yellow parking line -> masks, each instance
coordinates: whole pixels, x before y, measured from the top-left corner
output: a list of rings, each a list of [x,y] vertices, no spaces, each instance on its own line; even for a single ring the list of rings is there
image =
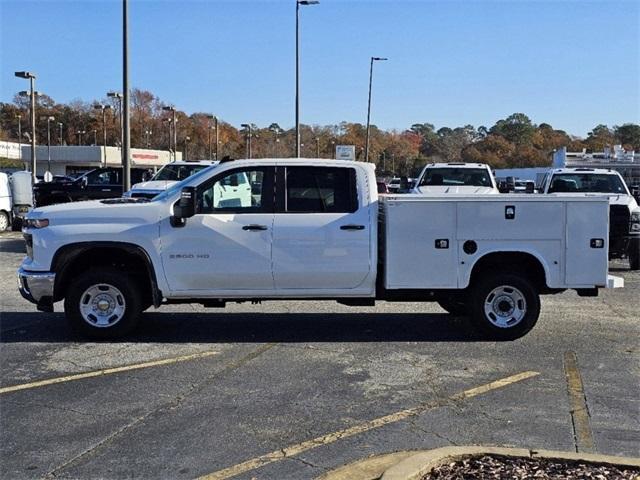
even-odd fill
[[[419,414],[427,410],[440,406],[442,402],[437,401],[427,403],[391,414],[331,433],[294,445],[280,449],[233,466],[203,476],[198,480],[223,480],[258,468],[324,445],[402,420]],[[457,400],[474,397],[539,375],[539,372],[527,371],[501,379],[451,395],[447,400]]]
[[[576,353],[569,351],[564,353],[564,366],[570,405],[570,410],[574,432],[576,452],[580,452],[595,453],[595,444],[593,435],[590,424],[590,419],[583,384],[578,367]]]
[[[215,351],[209,351],[176,357],[119,367],[105,369],[42,380],[33,382],[0,388],[0,394],[41,387],[61,383],[106,375],[140,369],[172,364],[212,356],[219,353]]]

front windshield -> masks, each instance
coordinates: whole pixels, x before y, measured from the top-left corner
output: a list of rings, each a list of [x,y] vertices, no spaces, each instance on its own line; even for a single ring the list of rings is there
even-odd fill
[[[180,190],[189,183],[195,182],[195,184],[201,183],[197,180],[207,177],[212,170],[217,166],[214,165],[210,166],[206,166],[194,174],[173,185],[163,192],[157,195],[150,200],[155,201],[162,200],[168,197],[173,195]]]
[[[548,192],[552,193],[556,192],[561,193],[573,192],[580,193],[609,193],[626,194],[628,193],[623,182],[617,175],[605,174],[559,174],[553,176]]]
[[[471,186],[492,187],[490,176],[487,169],[479,168],[428,168],[420,183],[420,186]]]
[[[154,181],[179,181],[183,180],[207,167],[207,165],[193,164],[195,165],[173,165],[169,164],[161,168],[151,180]]]

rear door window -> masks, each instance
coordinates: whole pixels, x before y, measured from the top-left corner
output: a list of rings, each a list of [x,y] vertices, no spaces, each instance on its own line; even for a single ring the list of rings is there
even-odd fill
[[[355,168],[317,167],[286,167],[286,188],[285,211],[292,213],[351,213],[357,211],[358,205]]]

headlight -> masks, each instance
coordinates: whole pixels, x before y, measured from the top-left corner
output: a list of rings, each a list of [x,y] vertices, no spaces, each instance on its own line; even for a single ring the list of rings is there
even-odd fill
[[[39,219],[26,219],[24,223],[24,228],[29,229],[29,228],[33,228],[38,229],[47,227],[49,224],[49,220],[47,219],[41,219],[37,218]]]

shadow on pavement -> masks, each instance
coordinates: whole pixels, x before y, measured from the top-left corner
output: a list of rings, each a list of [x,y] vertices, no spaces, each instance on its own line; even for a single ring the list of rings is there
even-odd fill
[[[136,342],[177,343],[190,342],[199,343],[340,342],[430,342],[483,341],[466,319],[452,317],[445,314],[327,313],[317,314],[277,313],[144,313],[136,332],[121,340],[110,341],[114,343]],[[22,312],[3,312],[1,316],[0,343],[30,342],[61,343],[85,341],[69,332],[63,314],[28,313]]]

